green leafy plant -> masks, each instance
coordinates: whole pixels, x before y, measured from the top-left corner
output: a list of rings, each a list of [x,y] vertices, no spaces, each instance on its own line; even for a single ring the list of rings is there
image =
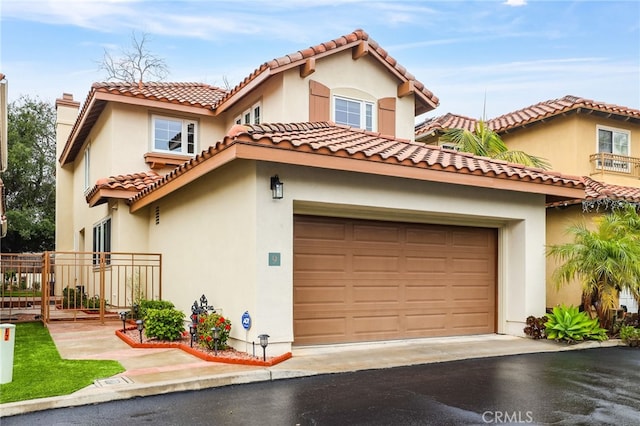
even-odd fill
[[[548,339],[561,340],[572,342],[586,340],[596,340],[600,341],[607,340],[607,330],[599,326],[599,322],[597,318],[591,319],[586,312],[580,312],[577,306],[565,306],[564,305],[554,307],[552,313],[546,313],[548,319],[545,325],[545,331]]]
[[[534,339],[542,339],[546,338],[545,325],[548,319],[546,316],[541,317],[529,316],[526,320],[526,325],[524,329],[524,333]]]
[[[146,310],[145,323],[145,334],[147,337],[156,338],[162,340],[174,341],[180,338],[184,329],[184,313],[173,308],[163,309],[156,309],[150,308]]]
[[[200,344],[210,349],[214,349],[215,345],[214,335],[212,330],[215,326],[219,328],[219,332],[218,349],[223,349],[227,347],[227,343],[230,331],[231,331],[231,321],[216,313],[211,314],[204,314],[199,317],[198,322],[197,331]]]
[[[160,300],[146,300],[144,299],[139,301],[139,309],[138,316],[146,321],[146,314],[148,310],[153,309],[159,310],[166,309],[172,309],[176,307],[172,302],[168,301]]]
[[[98,310],[100,309],[101,299],[100,297],[96,295],[87,299],[84,305],[87,309],[94,310]],[[105,307],[108,303],[108,302],[105,298]]]
[[[73,309],[80,308],[86,305],[86,296],[80,291],[76,289],[69,287],[63,288],[63,309]]]
[[[640,346],[640,328],[636,328],[632,326],[627,325],[623,325],[620,329],[620,337],[623,342],[629,346],[636,347]]]

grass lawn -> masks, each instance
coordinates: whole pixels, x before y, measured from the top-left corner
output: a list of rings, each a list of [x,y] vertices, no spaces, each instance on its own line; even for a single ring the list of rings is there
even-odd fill
[[[11,291],[2,289],[1,291],[0,289],[0,296],[3,297],[41,297],[41,291],[29,290],[13,290]]]
[[[92,384],[94,380],[110,377],[125,370],[119,362],[106,360],[66,360],[61,358],[53,341],[48,331],[41,322],[16,323],[13,381],[9,383],[0,385],[0,403],[4,403],[56,396],[69,394]]]

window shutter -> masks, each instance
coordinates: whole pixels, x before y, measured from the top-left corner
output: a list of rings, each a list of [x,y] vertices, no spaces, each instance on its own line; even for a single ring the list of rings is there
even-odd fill
[[[329,88],[313,80],[309,80],[309,121],[311,122],[330,121],[330,92]]]
[[[388,98],[383,98],[378,100],[378,133],[395,137],[396,133],[395,131],[396,121],[396,97],[390,97]]]

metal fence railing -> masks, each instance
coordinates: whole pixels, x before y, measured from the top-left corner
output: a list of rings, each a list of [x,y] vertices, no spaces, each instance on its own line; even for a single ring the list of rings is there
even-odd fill
[[[118,312],[124,308],[133,309],[133,305],[143,299],[161,300],[162,296],[162,258],[161,254],[145,253],[90,252],[68,252],[53,251],[37,254],[0,254],[0,268],[3,278],[2,309],[3,316],[14,316],[29,309],[39,309],[42,321],[73,319],[90,319],[103,321],[108,317],[117,318]]]

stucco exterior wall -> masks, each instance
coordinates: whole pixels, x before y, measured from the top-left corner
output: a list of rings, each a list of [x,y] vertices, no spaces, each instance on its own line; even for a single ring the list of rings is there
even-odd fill
[[[351,49],[343,52],[319,59],[316,63],[316,71],[309,76],[301,78],[298,66],[275,75],[262,84],[223,114],[224,129],[228,130],[235,122],[235,118],[258,103],[261,104],[261,123],[305,122],[309,121],[309,80],[315,80],[330,88],[331,96],[340,95],[375,102],[381,98],[396,97],[396,137],[413,140],[414,136],[414,95],[397,98],[397,89],[400,82],[387,70],[375,60],[367,56],[356,60],[352,60]]]
[[[521,150],[533,155],[545,158],[551,162],[553,169],[569,175],[584,176],[591,176],[595,179],[609,183],[627,186],[639,186],[638,179],[629,175],[611,172],[591,174],[590,155],[598,153],[597,126],[602,126],[629,131],[631,136],[630,143],[630,157],[640,158],[640,127],[625,122],[583,114],[572,114],[565,117],[560,117],[522,129],[501,135],[510,150]]]
[[[141,212],[147,214],[148,239],[150,251],[163,253],[163,299],[171,301],[188,316],[193,302],[205,294],[210,304],[233,322],[232,337],[238,339],[246,339],[239,319],[244,311],[250,311],[255,323],[260,324],[255,312],[258,302],[256,268],[256,216],[263,213],[256,209],[255,163],[237,161],[204,176],[181,190],[160,200]],[[159,224],[155,222],[155,208],[159,207]],[[252,337],[257,336],[252,329]]]
[[[188,314],[192,303],[203,294],[234,323],[231,336],[236,347],[245,351],[244,340],[255,341],[259,333],[271,335],[269,350],[272,355],[290,350],[293,337],[293,215],[298,213],[373,219],[492,227],[499,229],[498,332],[521,335],[527,315],[544,315],[545,305],[544,247],[544,196],[456,186],[286,165],[237,161],[209,174],[157,202],[160,209],[160,223],[155,225],[153,204],[148,210],[149,246],[155,251],[163,253],[163,297]],[[272,200],[268,179],[276,173],[285,184],[283,200]],[[254,323],[247,336],[240,324],[241,314],[248,310]],[[269,253],[280,253],[280,266],[269,266]]]
[[[546,240],[548,246],[568,243],[573,241],[572,235],[567,233],[569,226],[581,223],[585,223],[592,227],[594,226],[592,220],[596,216],[592,214],[583,214],[581,205],[576,205],[565,208],[551,208],[547,209],[547,219]],[[581,283],[577,280],[559,287],[553,278],[553,274],[560,262],[553,257],[549,256],[546,260],[546,307],[551,308],[561,304],[578,306],[581,302],[582,288]]]

